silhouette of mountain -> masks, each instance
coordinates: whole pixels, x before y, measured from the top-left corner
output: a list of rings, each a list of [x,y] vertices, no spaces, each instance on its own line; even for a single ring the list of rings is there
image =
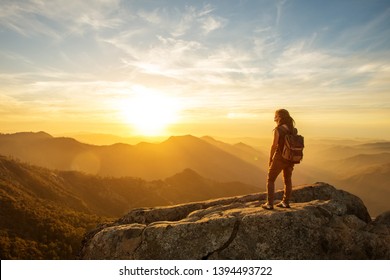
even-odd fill
[[[340,184],[343,184],[344,188],[352,192],[362,198],[366,205],[369,205],[370,213],[375,216],[384,211],[390,209],[389,205],[390,193],[390,184],[389,180],[390,176],[390,160],[386,163],[380,164],[365,168],[366,169],[360,169],[360,172],[355,173],[341,181]]]
[[[175,169],[184,170],[186,167],[194,170],[203,176],[212,179],[224,182],[234,181],[238,181],[254,185],[258,185],[264,182],[266,174],[256,166],[240,159],[234,155],[191,135],[181,136],[171,137],[166,141],[159,145],[160,153],[165,153],[164,161],[169,162],[173,165],[176,165]]]
[[[313,144],[308,146],[306,152],[306,157],[303,164],[302,169],[311,173],[315,180],[326,181],[339,186],[345,190],[361,197],[373,216],[390,209],[387,201],[389,200],[388,183],[390,176],[382,170],[390,163],[390,155],[389,142],[374,142],[351,141],[349,146],[347,139],[340,142],[335,142],[318,141]]]
[[[237,143],[233,145],[225,143],[221,141],[216,140],[209,136],[205,136],[200,138],[201,139],[219,148],[224,151],[229,153],[243,160],[260,168],[265,172],[267,166],[263,167],[268,163],[268,156],[266,156],[261,152],[248,145],[241,142]]]
[[[79,133],[71,133],[62,135],[68,137],[73,138],[80,142],[95,145],[112,145],[118,143],[123,143],[132,145],[136,144],[140,142],[147,141],[152,143],[156,143],[165,140],[163,137],[159,136],[154,137],[148,136],[147,137],[139,136],[124,137],[110,134],[96,133],[81,132]]]
[[[228,144],[208,136],[200,138],[189,135],[181,136],[174,136],[160,143],[150,143],[142,142],[136,145],[131,145],[120,143],[104,146],[99,146],[81,143],[71,138],[59,137],[53,137],[43,132],[34,133],[28,132],[12,134],[0,134],[0,153],[47,168],[70,171],[74,170],[101,176],[126,177],[137,177],[148,181],[157,180],[162,180],[189,168],[205,178],[219,182],[239,182],[259,187],[264,190],[266,180],[269,146],[260,151],[243,143],[233,144]],[[389,142],[348,140],[309,140],[304,152],[304,161],[294,169],[293,184],[297,185],[315,181],[326,181],[340,186],[349,191],[356,192],[349,186],[355,186],[354,178],[365,176],[371,177],[364,172],[371,167],[389,162]],[[370,210],[374,215],[387,209],[385,204],[370,200],[365,200]],[[370,192],[380,195],[382,181],[377,184],[372,181]],[[156,197],[152,199],[168,202],[174,201],[174,197],[162,196],[158,193],[154,193]],[[358,193],[364,200],[366,195],[370,196],[367,186]],[[282,175],[276,181],[277,190],[283,186]],[[384,199],[382,195],[377,201]]]
[[[354,156],[339,160],[335,161],[331,161],[329,164],[329,169],[346,177],[350,177],[350,176],[355,174],[362,173],[368,168],[372,166],[385,164],[390,162],[390,153],[379,153],[375,154],[359,154]]]
[[[334,160],[339,160],[355,156],[361,154],[374,154],[390,152],[390,142],[361,142],[349,140],[337,141],[329,141],[329,142],[322,140],[312,141],[308,140],[309,144],[307,145],[306,154],[308,154],[310,158],[321,161]]]
[[[232,196],[240,194],[245,194],[259,192],[260,189],[250,185],[239,182],[226,182],[222,183],[204,178],[194,171],[190,169],[185,169],[184,171],[166,179],[165,181],[167,184],[161,190],[166,194],[165,197],[172,201],[181,201],[181,202],[195,201],[226,196]],[[188,198],[184,201],[183,198]],[[223,189],[223,195],[221,194]]]
[[[75,170],[98,175],[119,177],[124,176],[139,177],[149,180],[163,179],[188,168],[192,169],[205,177],[224,182],[239,181],[249,184],[257,185],[265,181],[265,171],[259,168],[255,162],[251,164],[236,155],[221,149],[201,139],[189,135],[172,137],[159,144],[141,143],[136,145],[118,144],[107,146],[98,146],[81,143],[71,138],[59,137],[52,137],[48,134],[38,133],[19,133],[17,134],[0,134],[0,153],[18,158],[25,161],[48,168],[64,170]],[[236,147],[235,151],[240,150]]]
[[[383,151],[390,151],[390,142],[386,141],[381,141],[383,142],[379,142],[365,143],[360,145],[361,148],[366,149],[371,149]]]

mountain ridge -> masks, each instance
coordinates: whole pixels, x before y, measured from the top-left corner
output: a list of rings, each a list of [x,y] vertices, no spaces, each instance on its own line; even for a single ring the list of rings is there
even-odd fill
[[[178,136],[173,136],[160,143],[140,143],[136,145],[122,144],[116,144],[105,146],[99,146],[82,143],[74,139],[65,137],[38,137],[42,134],[22,133],[23,134],[0,135],[0,154],[16,157],[27,162],[49,168],[63,170],[74,170],[98,175],[119,177],[124,176],[140,177],[149,180],[162,179],[177,173],[186,168],[190,168],[206,177],[221,181],[241,181],[248,184],[258,185],[265,180],[266,172],[255,160],[252,164],[231,153],[225,151],[192,135]]]
[[[120,143],[98,146],[79,142],[67,137],[54,137],[44,132],[28,133],[0,134],[0,153],[38,165],[53,169],[84,172],[105,177],[131,177],[142,178],[147,181],[162,180],[181,172],[188,167],[206,178],[220,182],[227,182],[239,181],[245,184],[260,187],[265,187],[269,149],[268,144],[256,149],[244,143],[228,144],[209,136],[197,137],[192,135],[174,136],[159,143],[140,142],[134,145]],[[388,188],[382,189],[384,185],[388,184],[388,179],[380,177],[374,178],[367,169],[388,163],[389,146],[386,141],[369,140],[324,140],[308,139],[308,143],[304,153],[304,161],[294,169],[293,183],[297,185],[315,181],[325,181],[343,188],[360,196],[375,216],[388,208],[387,200],[390,194]],[[355,180],[359,177],[368,184],[363,186]],[[283,185],[281,175],[276,182],[277,187]],[[374,194],[375,198],[366,199]]]
[[[83,235],[86,231],[94,228],[97,224],[106,222],[127,212],[140,207],[165,207],[206,200],[262,192],[258,187],[238,182],[219,182],[202,176],[194,170],[188,168],[163,180],[147,181],[140,178],[128,177],[119,178],[96,176],[75,171],[54,170],[25,163],[8,157],[0,156],[0,224],[0,254],[2,259],[74,259]],[[57,244],[54,248],[49,244]],[[373,177],[377,171],[373,170]]]

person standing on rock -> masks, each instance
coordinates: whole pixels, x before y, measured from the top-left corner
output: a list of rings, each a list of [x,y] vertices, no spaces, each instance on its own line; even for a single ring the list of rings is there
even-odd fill
[[[286,109],[280,109],[275,112],[274,121],[278,124],[274,130],[274,138],[270,153],[269,168],[267,180],[267,202],[261,205],[263,209],[271,210],[273,209],[274,203],[275,181],[279,174],[283,171],[284,189],[284,193],[282,201],[276,205],[277,207],[290,208],[289,202],[292,190],[292,175],[294,164],[282,157],[282,150],[284,146],[285,135],[289,133],[296,133],[296,129],[294,126],[295,122]]]

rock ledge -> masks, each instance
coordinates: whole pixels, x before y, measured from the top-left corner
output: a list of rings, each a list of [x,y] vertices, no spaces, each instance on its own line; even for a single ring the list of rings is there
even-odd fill
[[[301,186],[293,190],[294,200],[290,209],[275,208],[272,212],[263,209],[259,206],[266,199],[266,194],[256,194],[163,207],[135,209],[114,223],[102,226],[86,235],[80,255],[81,259],[390,259],[390,212],[386,212],[373,221],[360,198],[325,183],[316,183],[312,185]],[[276,199],[280,199],[282,195],[281,190],[275,194]]]

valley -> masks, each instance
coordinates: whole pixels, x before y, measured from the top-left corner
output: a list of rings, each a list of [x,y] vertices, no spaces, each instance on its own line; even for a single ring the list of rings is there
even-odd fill
[[[231,144],[209,136],[197,137],[190,135],[171,137],[159,143],[141,142],[135,145],[119,143],[102,146],[84,143],[72,138],[54,137],[44,132],[27,132],[12,134],[0,134],[0,254],[2,259],[76,259],[81,241],[85,233],[100,224],[116,219],[134,208],[145,207],[166,206],[217,198],[265,192],[269,146],[260,141],[256,148],[243,142]],[[369,140],[310,140],[306,142],[304,161],[294,167],[293,186],[318,182],[326,182],[359,196],[367,207],[371,216],[375,217],[385,211],[389,210],[390,142]],[[284,183],[278,178],[277,189],[281,189]]]

